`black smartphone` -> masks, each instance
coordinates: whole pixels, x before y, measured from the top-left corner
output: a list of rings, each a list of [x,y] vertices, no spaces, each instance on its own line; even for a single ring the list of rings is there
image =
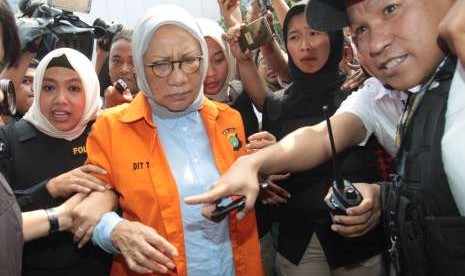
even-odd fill
[[[128,86],[124,80],[120,79],[119,79],[115,82],[114,86],[117,91],[122,94],[127,88],[128,90]]]
[[[268,22],[268,21],[265,17],[261,17],[246,25],[242,30],[241,35],[239,38],[239,46],[244,53],[247,49],[249,50],[253,50],[270,42],[273,40],[273,34]]]
[[[245,197],[241,197],[236,199],[230,203],[228,205],[224,206],[218,204],[217,203],[216,208],[212,213],[210,219],[211,220],[215,222],[218,222],[224,219],[231,211],[236,210],[241,210],[244,208],[245,204]]]

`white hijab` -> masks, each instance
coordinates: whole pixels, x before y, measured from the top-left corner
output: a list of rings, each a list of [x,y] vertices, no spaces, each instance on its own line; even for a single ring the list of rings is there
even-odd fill
[[[94,67],[88,58],[81,53],[73,49],[67,48],[60,48],[50,52],[42,59],[37,68],[33,82],[34,96],[33,104],[23,118],[45,134],[57,138],[61,138],[70,141],[80,136],[84,131],[90,121],[95,120],[99,109],[101,100],[99,94],[100,88],[98,79]],[[85,106],[83,116],[77,125],[72,129],[68,131],[61,131],[56,129],[41,112],[39,102],[44,75],[48,65],[53,58],[57,57],[65,55],[70,64],[78,74],[82,83],[85,95]]]
[[[225,40],[223,38],[224,31],[218,23],[212,20],[204,18],[198,18],[197,21],[204,36],[213,39],[219,45],[223,52],[225,57],[228,64],[228,73],[224,83],[223,83],[222,87],[218,93],[214,95],[205,95],[210,99],[221,102],[228,102],[230,98],[230,82],[234,79],[236,71],[236,63],[235,59],[232,55],[228,42]]]
[[[203,98],[203,83],[207,72],[208,60],[208,51],[207,46],[200,29],[194,18],[186,11],[178,6],[170,5],[156,5],[145,12],[145,13],[136,25],[133,35],[133,61],[136,72],[138,86],[142,92],[148,99],[153,113],[162,118],[177,118],[200,109],[202,104]],[[184,29],[192,35],[195,39],[199,41],[201,49],[201,54],[203,58],[200,69],[200,90],[197,97],[191,105],[185,110],[177,112],[171,111],[155,102],[153,95],[157,91],[151,91],[144,71],[143,56],[153,38],[153,35],[157,29],[165,25],[175,25]]]

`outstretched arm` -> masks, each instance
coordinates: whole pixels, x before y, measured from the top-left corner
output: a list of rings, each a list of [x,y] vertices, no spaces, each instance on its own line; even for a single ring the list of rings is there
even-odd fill
[[[305,170],[316,166],[326,161],[331,155],[330,145],[325,121],[315,126],[301,128],[291,133],[285,137],[278,143],[252,154],[244,156],[238,159],[222,177],[214,184],[214,188],[204,194],[186,198],[185,202],[189,204],[211,203],[221,198],[233,195],[241,195],[246,197],[246,207],[240,212],[238,212],[238,218],[240,219],[253,208],[259,190],[258,179],[259,175],[266,175]],[[339,152],[351,146],[359,143],[364,138],[366,131],[362,122],[358,117],[350,113],[341,113],[332,117],[331,121],[336,145],[336,150]]]
[[[47,236],[49,232],[50,228],[50,224],[46,210],[36,210],[22,213],[23,227],[23,238],[25,242],[42,237]],[[53,209],[58,219],[59,229],[60,231],[64,231],[69,229],[72,225],[71,210],[88,195],[84,194],[76,194],[61,205]]]

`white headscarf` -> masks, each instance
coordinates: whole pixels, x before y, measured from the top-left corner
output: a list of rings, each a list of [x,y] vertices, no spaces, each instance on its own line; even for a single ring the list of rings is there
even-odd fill
[[[101,100],[99,94],[100,88],[98,79],[94,67],[88,58],[81,53],[73,49],[67,48],[59,48],[48,53],[41,61],[37,67],[33,82],[34,96],[33,104],[23,118],[45,134],[57,138],[61,138],[70,141],[80,136],[85,129],[89,121],[95,120],[98,112]],[[77,125],[72,129],[68,131],[60,131],[55,128],[40,111],[40,105],[39,101],[41,92],[43,78],[48,65],[53,58],[57,57],[65,55],[70,64],[78,74],[82,83],[85,95],[85,108],[81,119]]]
[[[221,48],[228,64],[228,74],[220,90],[217,94],[213,95],[205,95],[210,99],[221,102],[228,102],[230,98],[229,96],[230,90],[230,82],[234,79],[236,70],[236,63],[235,59],[232,55],[228,42],[225,40],[223,38],[224,31],[218,23],[212,20],[204,18],[198,18],[197,21],[204,36],[213,39]]]
[[[133,61],[136,72],[138,86],[142,92],[148,99],[153,113],[162,118],[176,118],[195,111],[198,111],[201,107],[203,99],[203,84],[207,71],[208,61],[208,51],[207,46],[199,27],[194,18],[186,11],[178,6],[170,5],[156,5],[148,10],[138,22],[134,30],[133,37],[134,44],[133,47]],[[165,25],[175,25],[180,27],[187,31],[199,42],[201,49],[201,55],[203,58],[200,69],[200,90],[197,97],[191,105],[185,110],[177,112],[171,111],[155,102],[153,95],[157,91],[151,91],[144,71],[143,56],[147,49],[151,41],[156,30]]]

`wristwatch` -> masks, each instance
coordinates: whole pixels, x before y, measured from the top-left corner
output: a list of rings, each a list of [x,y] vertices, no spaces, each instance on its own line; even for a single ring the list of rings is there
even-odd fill
[[[55,208],[50,208],[45,210],[47,215],[50,227],[49,232],[49,234],[52,234],[60,231],[60,227],[59,223],[58,216],[57,212]]]

